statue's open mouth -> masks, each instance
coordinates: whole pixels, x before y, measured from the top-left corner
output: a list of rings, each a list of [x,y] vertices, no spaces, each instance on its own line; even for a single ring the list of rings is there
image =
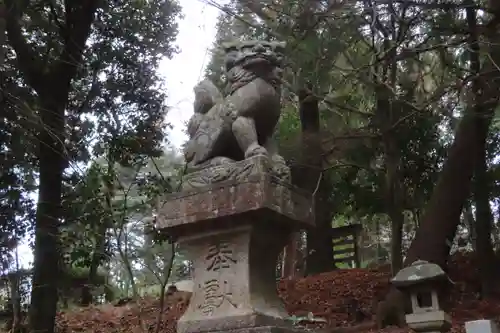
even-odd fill
[[[268,65],[273,65],[275,61],[273,61],[272,57],[270,57],[264,54],[260,54],[254,53],[255,54],[248,55],[243,58],[241,62],[242,66],[245,67]]]

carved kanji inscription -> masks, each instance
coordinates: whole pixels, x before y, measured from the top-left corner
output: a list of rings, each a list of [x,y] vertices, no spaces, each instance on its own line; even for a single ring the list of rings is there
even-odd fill
[[[208,263],[207,270],[210,271],[220,271],[221,269],[225,269],[230,268],[232,263],[233,264],[237,262],[234,258],[233,251],[229,242],[223,241],[214,244],[209,247],[208,252],[205,258]]]
[[[234,307],[236,307],[232,300],[232,294],[229,289],[228,281],[223,281],[222,286],[218,279],[211,279],[204,282],[203,288],[204,296],[203,302],[198,307],[204,315],[212,315],[216,309],[220,308],[226,301]]]

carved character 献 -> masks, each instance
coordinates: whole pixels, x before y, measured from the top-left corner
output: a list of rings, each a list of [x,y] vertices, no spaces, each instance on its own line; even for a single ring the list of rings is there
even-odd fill
[[[203,289],[204,296],[203,301],[198,307],[204,315],[212,315],[216,309],[222,306],[225,300],[234,307],[237,306],[231,301],[232,293],[226,289],[230,288],[229,287],[226,280],[224,281],[222,287],[218,279],[211,279],[204,282]]]

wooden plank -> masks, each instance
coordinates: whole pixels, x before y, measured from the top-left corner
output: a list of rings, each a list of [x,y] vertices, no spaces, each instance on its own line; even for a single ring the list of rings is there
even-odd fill
[[[333,260],[334,264],[341,263],[350,263],[355,260],[354,256],[352,256],[348,257],[335,259]]]
[[[339,240],[346,239],[353,240],[357,238],[353,235],[344,235],[346,236],[336,237],[332,237],[332,240]]]
[[[333,246],[348,245],[354,245],[356,243],[354,239],[340,239],[336,240],[333,240],[332,242]]]
[[[351,224],[353,225],[349,225],[340,227],[336,227],[331,229],[331,234],[332,238],[337,238],[344,237],[352,235],[354,236],[358,234],[362,229],[362,225],[360,224]]]
[[[339,255],[346,254],[350,254],[352,253],[354,257],[354,248],[344,248],[346,249],[334,250],[333,251],[334,256]]]
[[[353,231],[349,229],[341,229],[343,230],[332,229],[331,232],[331,237],[334,238],[342,238],[350,236],[353,236]]]

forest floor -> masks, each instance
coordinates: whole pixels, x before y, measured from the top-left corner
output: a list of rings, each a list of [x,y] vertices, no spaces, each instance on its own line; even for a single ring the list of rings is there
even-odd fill
[[[290,314],[304,316],[311,312],[317,317],[325,319],[327,323],[317,324],[303,324],[308,327],[326,328],[332,332],[350,332],[340,327],[352,327],[354,332],[374,332],[372,317],[377,301],[383,297],[389,286],[389,272],[387,266],[376,269],[358,269],[340,270],[300,279],[279,281],[279,292]],[[155,332],[174,333],[176,322],[186,308],[188,301],[185,297],[170,297],[166,305],[160,328],[157,332],[159,309],[159,300],[151,298],[143,298],[136,302],[117,307],[110,304],[77,309],[58,315],[57,324],[59,332],[132,332],[136,333]],[[500,320],[500,298],[497,303],[478,300],[479,284],[477,266],[471,257],[459,254],[452,258],[450,268],[450,277],[455,283],[451,294],[452,308],[450,314],[453,320],[452,333],[464,332],[464,321],[484,318]],[[368,316],[361,324],[352,315],[349,306],[354,300]],[[409,331],[408,329],[388,328],[382,332],[400,333]]]

